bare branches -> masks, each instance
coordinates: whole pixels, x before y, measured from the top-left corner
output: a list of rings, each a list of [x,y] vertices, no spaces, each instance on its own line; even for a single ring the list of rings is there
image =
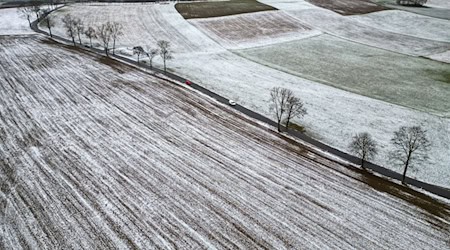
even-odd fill
[[[365,161],[373,159],[378,152],[377,147],[377,143],[372,138],[370,134],[366,132],[362,133],[360,133],[354,136],[353,135],[352,141],[349,146],[351,152],[353,153],[361,159],[361,167],[365,168],[364,167],[364,163]]]
[[[28,6],[24,6],[26,7],[21,7],[17,10],[20,16],[26,18],[28,20],[30,28],[31,28],[31,17],[33,13],[33,11],[32,7]]]
[[[133,54],[137,54],[138,58],[137,57],[138,61],[137,59],[138,64],[140,61],[140,56],[145,53],[145,52],[142,46],[137,46],[133,48]]]
[[[51,28],[54,27],[55,23],[55,22],[52,16],[48,15],[47,15],[44,20],[44,22],[47,27],[49,31],[49,34],[52,38],[52,33]]]
[[[147,50],[147,54],[149,59],[149,64],[150,68],[152,68],[152,64],[153,60],[158,54],[159,50],[157,49],[152,49],[148,48]]]
[[[303,102],[302,102],[300,98],[294,96],[293,91],[288,89],[277,87],[273,87],[270,94],[271,96],[271,101],[270,110],[275,113],[277,120],[277,124],[278,132],[281,132],[281,123],[286,115],[286,129],[288,129],[291,119],[304,116],[307,112]]]
[[[112,22],[114,23],[110,23],[111,35],[111,36],[113,40],[113,56],[115,53],[115,47],[116,41],[118,38],[118,37],[123,35],[122,29],[123,31],[123,27],[120,23],[116,22]]]
[[[81,34],[83,34],[84,30],[84,25],[80,18],[77,18],[73,20],[73,25],[75,30],[78,37],[80,46],[82,45],[81,38]]]
[[[289,127],[290,120],[296,117],[301,117],[307,114],[307,110],[304,106],[304,104],[301,100],[301,99],[292,95],[287,98],[286,107],[287,116],[286,121],[286,128],[288,131]]]
[[[171,60],[173,58],[172,55],[170,47],[170,42],[163,40],[161,40],[157,42],[158,48],[159,46],[159,51],[160,55],[163,60],[164,66],[164,70],[166,73],[166,62],[167,60]]]
[[[76,46],[75,39],[76,31],[77,33],[75,26],[75,21],[71,14],[66,14],[62,20],[64,27],[66,30],[66,34],[71,38],[74,45],[75,46]]]
[[[89,38],[90,44],[91,49],[92,47],[92,38],[97,38],[95,29],[92,27],[90,26],[85,30],[84,35]]]
[[[408,167],[415,163],[419,163],[424,161],[428,158],[427,153],[431,145],[429,141],[426,137],[426,131],[419,126],[406,127],[404,126],[394,133],[394,137],[390,140],[395,149],[390,153],[390,158],[395,164],[403,166],[404,170],[402,179],[402,183],[405,183],[406,174]]]
[[[109,56],[108,52],[110,41],[111,43],[112,32],[111,26],[113,25],[109,22],[106,23],[101,25],[97,27],[97,31],[96,32],[97,36],[100,40],[102,43],[106,56]]]

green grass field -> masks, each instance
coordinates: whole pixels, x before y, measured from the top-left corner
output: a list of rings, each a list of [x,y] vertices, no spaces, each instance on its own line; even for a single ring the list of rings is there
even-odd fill
[[[354,43],[326,35],[322,35],[313,38],[269,46],[238,51],[241,55],[252,60],[284,71],[353,92],[392,103],[445,116],[450,116],[450,102],[448,98],[450,94],[450,64],[442,63],[423,58],[403,55]]]
[[[176,10],[186,19],[195,18],[200,18],[217,17],[238,14],[248,13],[262,11],[276,10],[275,8],[268,5],[266,5],[254,0],[235,0],[231,1],[205,2],[181,3],[177,3],[175,6]]]

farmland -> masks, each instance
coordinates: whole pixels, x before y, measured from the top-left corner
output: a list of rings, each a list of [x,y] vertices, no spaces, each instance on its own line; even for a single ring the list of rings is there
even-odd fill
[[[353,248],[447,248],[449,244],[450,211],[449,205],[371,175],[351,170],[269,130],[199,94],[136,69],[96,55],[62,47],[39,36],[21,37],[0,37],[0,46],[8,48],[8,52],[0,54],[0,69],[3,79],[0,89],[1,183],[0,204],[1,248],[7,248],[165,248],[325,248],[330,247]]]
[[[374,0],[374,2],[387,7],[397,9],[422,15],[431,17],[443,19],[450,20],[450,3],[446,0],[428,0],[424,7],[413,7],[396,5],[396,0]]]
[[[255,12],[264,11],[276,10],[274,7],[261,3],[255,0],[232,0],[230,1],[223,1],[201,2],[179,3],[175,5],[176,10],[186,19],[196,18],[200,18],[215,17],[224,16],[247,13],[251,13]]]
[[[383,10],[387,10],[388,8],[381,6],[383,5],[378,5],[369,0],[342,0],[338,1],[328,0],[305,0],[313,4],[333,11],[343,15],[347,15],[364,14]]]
[[[320,9],[293,11],[287,10],[287,12],[309,26],[326,32],[332,35],[349,40],[371,46],[387,50],[398,53],[417,56],[425,56],[444,52],[450,49],[450,43],[443,42],[409,36],[374,28],[363,24],[352,19],[352,17],[345,17],[330,11]]]
[[[422,15],[396,10],[390,10],[388,11],[382,11],[364,15],[358,15],[350,17],[349,18],[370,27],[400,34],[416,37],[438,41],[450,42],[450,37],[448,33],[450,29],[450,22],[446,20],[424,16]]]
[[[268,11],[262,12],[229,16],[224,17],[197,19],[190,20],[189,22],[201,30],[220,44],[229,49],[233,49],[258,46],[294,40],[316,35],[321,34],[319,30],[314,30],[303,24],[281,11]]]
[[[188,23],[173,9],[173,5],[163,4],[158,5],[154,4],[107,4],[98,3],[86,5],[75,5],[66,7],[55,12],[53,15],[56,21],[56,25],[53,29],[54,34],[61,36],[66,36],[62,22],[60,20],[68,13],[81,18],[86,27],[95,27],[107,21],[118,22],[123,23],[124,36],[118,40],[117,47],[130,47],[139,46],[155,48],[158,40],[170,40],[175,53],[198,52],[209,52],[223,49],[193,26]],[[82,38],[87,45],[89,41],[85,38]],[[43,23],[41,29],[47,30]],[[98,41],[94,39],[95,43],[99,45]],[[118,12],[123,14],[117,16]]]
[[[371,48],[327,35],[323,35],[297,41],[241,51],[240,54],[260,63],[297,75],[377,99],[444,116],[450,116],[450,103],[447,98],[450,94],[450,65],[421,58],[411,57],[374,48]],[[291,53],[299,50],[303,53]]]

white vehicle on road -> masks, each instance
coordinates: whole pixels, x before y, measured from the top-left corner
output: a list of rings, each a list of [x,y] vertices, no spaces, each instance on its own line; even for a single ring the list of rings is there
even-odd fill
[[[229,100],[229,105],[234,106],[237,104],[235,101],[231,100]]]

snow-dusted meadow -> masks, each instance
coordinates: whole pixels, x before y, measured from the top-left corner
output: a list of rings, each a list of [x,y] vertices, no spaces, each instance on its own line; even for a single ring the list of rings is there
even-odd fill
[[[376,48],[370,47],[338,38],[328,35],[322,35],[307,39],[238,51],[239,54],[252,60],[289,73],[367,96],[445,117],[450,117],[450,79],[445,79],[450,73],[450,65],[445,63],[432,61],[428,59],[408,56]],[[301,51],[301,53],[291,53],[294,51]]]
[[[269,248],[284,249],[315,248],[376,249],[383,248],[408,249],[412,247],[424,249],[444,249],[450,246],[450,206],[402,187],[385,183],[383,179],[348,169],[280,136],[220,104],[182,85],[177,85],[157,78],[142,71],[96,55],[59,46],[41,36],[19,37],[0,37],[0,46],[9,48],[0,57],[0,72],[2,79],[0,86],[0,179],[0,245],[2,249],[23,248],[145,248]]]
[[[273,44],[301,39],[322,34],[317,30],[313,30],[307,26],[299,22],[282,11],[266,11],[254,13],[235,15],[221,17],[194,19],[189,20],[190,23],[197,27],[214,40],[223,46],[228,49],[237,49],[248,48]]]
[[[268,116],[273,116],[269,111],[269,95],[271,87],[280,86],[289,88],[305,100],[309,114],[296,122],[305,126],[309,135],[337,148],[346,151],[351,136],[358,132],[370,132],[380,144],[380,152],[375,162],[401,173],[401,169],[393,166],[386,159],[391,148],[389,141],[395,131],[401,126],[421,125],[426,129],[432,144],[429,161],[418,167],[418,171],[410,171],[407,175],[430,183],[450,187],[450,155],[448,151],[450,147],[450,119],[376,100],[331,87],[268,67],[251,61],[226,50],[220,40],[214,41],[207,31],[202,32],[192,24],[195,20],[186,21],[177,12],[172,4],[122,4],[94,6],[82,4],[65,8],[55,14],[60,17],[67,13],[76,13],[87,22],[93,19],[104,22],[108,20],[119,21],[124,24],[124,37],[119,40],[119,47],[126,50],[138,45],[154,45],[156,40],[167,39],[172,42],[174,57],[168,64],[169,69],[202,85],[226,97],[236,100],[244,106]],[[334,17],[325,21],[335,20],[336,14],[302,1],[289,2],[274,0],[265,0],[264,2],[281,9],[296,19],[296,13],[303,11],[306,18],[313,15],[308,12],[315,12]],[[387,39],[384,46],[390,46],[390,51],[400,46],[409,51],[415,48],[422,52],[430,49],[424,38],[417,38],[421,43],[407,42],[402,47]],[[341,17],[354,24],[350,27],[364,27],[361,32],[375,29],[364,25],[348,17]],[[296,35],[292,33],[284,33],[277,39],[294,40]],[[268,43],[265,38],[252,40],[253,45]],[[404,35],[380,29],[376,32],[391,33],[403,39]],[[58,34],[65,35],[62,26],[54,28]],[[244,15],[248,19],[262,13]],[[321,25],[309,27],[321,31]],[[158,17],[157,25],[153,19],[154,15]],[[115,11],[119,11],[122,15],[113,15]],[[157,58],[155,63],[160,65],[161,61]],[[440,41],[436,44],[448,44]],[[148,13],[138,15],[134,13]],[[369,39],[370,35],[364,35]],[[84,39],[85,44],[89,41]]]
[[[0,35],[21,34],[28,34],[35,33],[29,28],[29,24],[25,17],[24,18],[20,17],[20,16],[17,11],[17,8],[3,8],[5,9],[0,9]]]

